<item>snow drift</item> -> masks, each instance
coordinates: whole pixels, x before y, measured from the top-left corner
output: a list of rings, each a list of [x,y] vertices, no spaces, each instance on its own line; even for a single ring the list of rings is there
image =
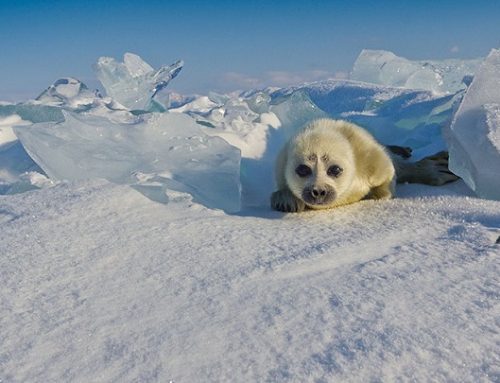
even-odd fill
[[[404,380],[427,381],[495,382],[500,375],[497,337],[499,304],[500,264],[495,240],[500,234],[500,202],[465,197],[458,183],[442,188],[405,186],[398,190],[399,198],[384,202],[366,201],[334,210],[285,216],[268,210],[246,209],[244,215],[229,215],[194,204],[188,195],[167,190],[169,205],[154,202],[126,186],[102,182],[84,183],[79,182],[13,196],[0,196],[0,378],[9,383],[32,381],[246,382],[329,381],[355,382]]]

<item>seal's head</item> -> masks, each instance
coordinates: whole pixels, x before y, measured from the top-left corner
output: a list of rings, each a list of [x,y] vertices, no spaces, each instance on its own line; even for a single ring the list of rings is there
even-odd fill
[[[349,191],[355,177],[355,162],[353,150],[349,141],[345,136],[332,128],[319,129],[306,129],[293,138],[289,144],[285,174],[286,181],[291,192],[308,206],[314,209],[323,209],[334,205],[342,198],[344,193]]]

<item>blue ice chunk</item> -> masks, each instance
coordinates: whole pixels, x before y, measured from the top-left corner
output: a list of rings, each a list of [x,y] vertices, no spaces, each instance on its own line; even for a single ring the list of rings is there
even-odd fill
[[[390,86],[404,87],[410,89],[421,89],[443,94],[455,93],[460,90],[466,88],[466,84],[482,62],[483,58],[466,60],[455,59],[437,60],[424,60],[414,61],[398,56],[391,52],[382,50],[366,50],[361,52],[354,64],[350,79],[365,82]]]
[[[63,110],[64,122],[56,123],[41,123],[15,128],[15,133],[30,156],[45,172],[52,180],[77,180],[97,178],[103,178],[113,182],[145,186],[151,186],[151,182],[165,189],[171,189],[191,194],[194,200],[212,208],[218,208],[232,213],[240,209],[240,151],[220,138],[207,136],[193,119],[186,115],[177,113],[162,113],[144,114],[127,123],[112,121],[105,117],[84,113],[74,113]]]
[[[108,95],[126,107],[131,110],[160,111],[165,111],[168,107],[168,97],[164,91],[170,81],[178,75],[184,64],[182,60],[177,61],[173,64],[169,66],[163,66],[157,70],[155,70],[137,55],[130,53],[125,53],[123,63],[117,62],[114,58],[108,57],[100,57],[94,67],[97,76],[104,87]]]
[[[462,177],[469,187],[479,196],[485,198],[500,200],[500,49],[492,50],[479,69],[465,95],[452,124],[446,135],[449,144],[450,168],[453,172]]]

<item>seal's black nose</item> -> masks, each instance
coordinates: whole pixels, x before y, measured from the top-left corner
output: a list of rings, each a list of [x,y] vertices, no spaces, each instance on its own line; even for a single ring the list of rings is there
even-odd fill
[[[335,198],[335,190],[327,185],[323,186],[315,186],[317,185],[304,189],[302,195],[303,200],[308,204],[313,205],[319,205],[328,204],[332,202]]]
[[[313,188],[311,191],[311,193],[312,197],[316,199],[320,197],[324,197],[323,198],[326,196],[327,192],[325,189],[317,188]]]

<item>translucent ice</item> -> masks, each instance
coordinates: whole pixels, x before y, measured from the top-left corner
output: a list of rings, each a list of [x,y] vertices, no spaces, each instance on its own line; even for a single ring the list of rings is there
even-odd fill
[[[32,189],[40,187],[30,181],[38,179],[31,176],[38,172],[39,177],[43,177],[42,171],[29,156],[19,142],[14,132],[13,127],[31,125],[31,122],[22,120],[18,115],[15,114],[5,117],[0,116],[0,195],[5,194],[9,194],[20,193]]]
[[[262,92],[257,92],[246,99],[246,101],[248,105],[251,110],[257,113],[264,113],[268,111],[269,109],[269,104],[271,100],[271,99],[270,95],[266,93],[261,91]]]
[[[96,90],[92,91],[83,83],[77,79],[73,78],[61,78],[49,87],[36,98],[36,103],[51,106],[61,107],[66,110],[77,112],[91,111],[95,114],[122,111],[126,111],[125,107],[109,97],[104,97]]]
[[[329,116],[313,102],[311,100],[307,92],[301,90],[297,90],[288,95],[277,97],[273,100],[273,105],[270,106],[270,111],[272,112],[277,116],[281,123],[281,127],[285,130],[285,136],[293,135],[296,131],[312,120]]]
[[[15,128],[15,132],[29,154],[52,180],[77,180],[93,178],[104,178],[117,183],[133,184],[146,194],[154,190],[170,189],[190,193],[194,200],[212,208],[219,208],[231,212],[238,211],[240,207],[240,186],[239,177],[240,155],[239,150],[217,137],[210,137],[203,133],[193,119],[183,114],[171,113],[144,115],[136,118],[135,122],[126,124],[113,122],[104,117],[82,113],[78,114],[63,111],[65,121],[60,123],[41,123],[26,127]]]
[[[445,143],[442,137],[441,129],[450,123],[454,107],[460,102],[463,91],[453,95],[438,96],[429,91],[405,89],[347,80],[328,80],[296,87],[286,88],[272,93],[274,100],[284,98],[286,103],[270,107],[279,115],[280,120],[286,124],[287,120],[296,115],[295,119],[299,125],[312,119],[327,116],[332,118],[345,119],[358,124],[366,128],[380,141],[385,144],[393,144],[413,147],[416,159],[445,149]],[[289,96],[298,93],[294,99]]]
[[[162,95],[162,90],[167,86],[170,81],[178,75],[183,65],[183,61],[179,60],[170,66],[163,66],[156,71],[138,56],[131,53],[125,53],[123,63],[118,62],[114,59],[109,57],[100,57],[94,67],[98,78],[104,87],[108,95],[131,110],[165,111],[168,106],[168,96]]]
[[[60,107],[45,105],[38,102],[34,102],[4,105],[0,105],[0,117],[5,117],[15,115],[17,115],[25,121],[36,122],[46,122],[51,121],[58,122],[64,119]]]
[[[80,81],[74,78],[61,78],[51,85],[36,98],[36,100],[45,105],[60,106],[72,106],[75,108],[81,107],[85,108],[85,106],[90,105],[97,96],[96,92],[90,91],[87,86]]]
[[[480,197],[500,200],[500,50],[492,50],[476,74],[457,112],[447,136],[450,155],[450,169],[464,180]]]
[[[402,57],[397,56],[391,52],[380,50],[363,50],[355,62],[351,73],[350,78],[354,80],[368,82],[378,84],[416,89],[424,89],[439,93],[453,93],[466,87],[466,81],[472,76],[479,66],[483,59],[462,60],[452,59],[437,61],[426,60],[424,61],[412,61]]]
[[[33,175],[36,171],[41,176],[42,171],[26,152],[15,136],[14,134],[11,141],[0,143],[0,195],[5,194],[12,194],[22,192],[31,189],[36,188],[36,185],[30,184],[29,178],[25,178],[29,171]],[[0,139],[2,135],[2,127],[0,124]]]
[[[111,119],[119,121],[130,119],[132,115],[125,107],[109,97],[103,97],[96,91],[92,91],[82,82],[74,78],[61,78],[51,85],[34,100],[30,100],[24,103],[0,105],[0,116],[19,115],[23,120],[35,123],[44,122],[60,122],[64,120],[62,110],[77,112],[86,112],[98,115],[104,115]]]

